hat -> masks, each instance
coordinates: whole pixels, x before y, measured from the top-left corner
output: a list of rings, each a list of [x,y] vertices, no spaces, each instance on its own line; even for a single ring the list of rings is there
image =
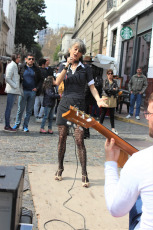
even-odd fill
[[[83,62],[92,62],[92,57],[90,56],[84,56],[83,58]]]

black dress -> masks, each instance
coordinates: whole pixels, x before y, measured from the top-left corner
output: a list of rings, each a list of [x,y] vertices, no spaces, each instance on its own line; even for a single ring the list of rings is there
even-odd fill
[[[73,74],[71,68],[69,69],[68,70],[64,80],[64,92],[62,96],[62,98],[59,104],[57,112],[56,124],[59,125],[67,125],[67,120],[64,118],[62,118],[62,114],[68,111],[70,106],[70,105],[78,107],[78,109],[84,111],[85,107],[85,87],[86,83],[93,84],[94,84],[93,76],[91,67],[87,65],[85,66],[80,62],[77,67],[75,72]],[[64,66],[65,65],[61,64],[59,69],[59,73],[63,70]]]

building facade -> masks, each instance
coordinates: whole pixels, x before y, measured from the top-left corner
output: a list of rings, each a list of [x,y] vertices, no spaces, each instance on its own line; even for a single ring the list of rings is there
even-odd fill
[[[69,45],[72,39],[73,32],[68,31],[70,32],[65,32],[62,37],[61,51],[58,53],[59,58],[59,62],[64,61],[65,60],[64,56],[68,51]]]
[[[143,73],[147,76],[149,84],[148,85],[147,94],[153,91],[153,38],[153,4],[152,0],[116,0],[107,0],[107,12],[105,18],[108,22],[108,38],[106,55],[113,56],[116,60],[118,64],[118,72],[119,76],[123,77],[123,83],[129,79],[135,73],[138,66],[141,66],[143,70]]]
[[[3,1],[3,9],[6,19],[7,17],[9,29],[7,36],[6,43],[7,41],[6,52],[6,56],[11,56],[13,54],[14,50],[14,44],[15,34],[16,18],[17,2],[17,0],[7,0]]]
[[[74,38],[78,37],[84,41],[86,45],[87,51],[86,55],[89,56],[94,56],[99,53],[102,54],[103,52],[104,56],[106,54],[107,36],[107,29],[108,25],[107,21],[104,17],[106,13],[107,7],[107,1],[105,0],[76,0],[76,10],[75,19],[74,32],[72,38]]]
[[[0,0],[0,56],[4,56],[6,55],[7,43],[7,36],[9,28],[7,17],[5,15],[3,9],[3,0]]]

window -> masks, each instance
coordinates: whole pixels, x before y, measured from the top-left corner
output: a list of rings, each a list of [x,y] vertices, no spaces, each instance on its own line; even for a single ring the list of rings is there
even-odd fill
[[[107,13],[109,11],[114,7],[116,7],[116,1],[118,0],[108,0],[107,3]]]
[[[132,60],[133,52],[134,39],[133,38],[129,40],[123,42],[123,52],[122,65],[121,76],[123,76],[125,80],[130,77],[131,73]]]
[[[116,42],[117,34],[117,29],[113,31],[113,35],[112,48],[111,57],[114,57],[115,55]]]
[[[138,47],[137,62],[137,66],[135,67],[141,66],[143,71],[143,74],[146,75],[147,75],[148,69],[149,55],[150,51],[151,37],[151,31],[149,31],[141,35],[139,35],[138,40]]]

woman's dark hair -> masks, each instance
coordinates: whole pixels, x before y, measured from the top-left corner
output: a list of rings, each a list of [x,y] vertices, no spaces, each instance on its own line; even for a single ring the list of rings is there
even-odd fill
[[[19,55],[20,57],[20,54],[18,53],[14,53],[15,54],[12,54],[11,58],[13,59],[11,60],[15,62]]]
[[[107,75],[109,72],[113,73],[113,70],[112,69],[108,69],[107,71]]]
[[[42,58],[40,58],[39,61],[39,66],[42,66],[44,64],[45,66],[46,62],[46,59]]]
[[[53,86],[53,78],[54,80],[53,76],[47,76],[49,77],[45,78],[43,85],[43,90],[50,88]]]

